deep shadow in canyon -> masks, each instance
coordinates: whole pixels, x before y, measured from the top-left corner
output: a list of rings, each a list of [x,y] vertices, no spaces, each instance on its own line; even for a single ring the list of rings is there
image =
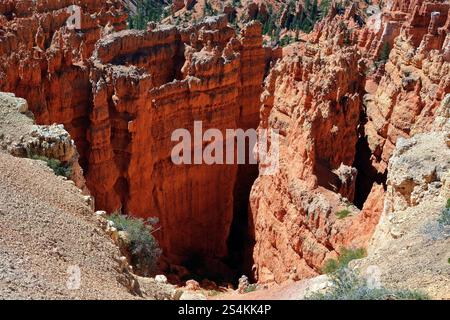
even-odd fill
[[[234,208],[233,221],[230,229],[230,233],[227,242],[229,252],[226,263],[231,269],[234,276],[234,280],[238,279],[241,275],[246,275],[250,280],[254,280],[252,270],[253,261],[252,254],[254,243],[254,237],[251,236],[253,229],[250,219],[249,199],[252,186],[258,175],[258,165],[252,164],[239,165],[237,182],[234,191]]]
[[[356,178],[354,204],[360,209],[362,209],[364,204],[367,199],[374,184],[375,183],[382,185],[386,190],[387,170],[382,174],[378,172],[371,162],[372,152],[370,149],[364,127],[368,120],[365,112],[363,109],[360,115],[359,134],[359,138],[356,145],[356,150],[355,159],[353,165],[358,171]]]

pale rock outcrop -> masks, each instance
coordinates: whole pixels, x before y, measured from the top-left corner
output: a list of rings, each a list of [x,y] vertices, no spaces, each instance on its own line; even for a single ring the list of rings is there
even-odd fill
[[[79,155],[74,142],[69,134],[65,129],[63,125],[35,125],[33,120],[22,113],[27,113],[27,104],[26,100],[17,97],[13,94],[9,93],[0,93],[0,148],[17,157],[42,157],[50,159],[55,159],[71,168],[71,178],[77,186],[87,193],[83,171],[78,163]]]
[[[417,134],[407,139],[399,138],[389,165],[389,171],[383,212],[368,249],[368,257],[354,262],[354,266],[364,270],[370,266],[378,268],[381,276],[380,280],[383,285],[396,288],[422,289],[436,299],[444,298],[448,300],[450,291],[450,277],[448,273],[448,258],[450,254],[450,228],[438,224],[438,220],[450,195],[450,148],[448,144],[450,139],[450,131],[441,131]]]

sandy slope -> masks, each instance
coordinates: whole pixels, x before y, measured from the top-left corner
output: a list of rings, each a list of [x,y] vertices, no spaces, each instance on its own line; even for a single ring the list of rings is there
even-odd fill
[[[64,298],[85,299],[126,299],[133,298],[122,285],[117,282],[116,277],[120,274],[114,269],[118,264],[113,257],[119,255],[118,249],[97,225],[91,210],[86,204],[79,190],[70,183],[57,176],[42,162],[17,158],[0,152],[0,298],[7,299],[24,298],[41,299],[45,298],[56,299]],[[81,287],[77,290],[69,290],[66,285],[70,277],[67,271],[70,266],[78,266],[81,271]]]

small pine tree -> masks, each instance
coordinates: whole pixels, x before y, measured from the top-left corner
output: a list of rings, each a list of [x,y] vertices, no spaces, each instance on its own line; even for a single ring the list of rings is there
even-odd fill
[[[209,1],[205,1],[204,15],[207,16],[213,16],[217,14],[217,13],[214,9]]]
[[[161,21],[166,15],[167,17],[170,12],[164,9],[164,1],[156,0],[137,0],[136,7],[136,14],[134,15],[130,14],[128,20],[129,27],[133,29],[138,29],[142,30],[146,28],[148,22],[154,21],[157,22]]]
[[[389,43],[386,42],[384,43],[379,56],[378,61],[383,62],[385,62],[384,63],[388,61],[391,49]]]

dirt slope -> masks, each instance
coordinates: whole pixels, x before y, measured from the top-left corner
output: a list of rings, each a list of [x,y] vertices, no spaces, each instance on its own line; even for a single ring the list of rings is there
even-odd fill
[[[0,153],[0,297],[7,299],[128,299],[133,298],[122,285],[117,282],[116,277],[120,274],[114,269],[118,263],[113,258],[119,255],[118,249],[96,224],[91,210],[84,202],[83,197],[75,186],[54,174],[44,163],[27,159],[16,158],[4,153]],[[70,276],[67,269],[71,266],[78,266],[81,271],[81,282],[79,290],[69,290],[67,286]]]
[[[27,142],[34,141],[36,149],[44,145],[48,147],[39,151],[62,151],[61,155],[76,151],[70,149],[70,137],[64,129],[55,127],[33,126],[33,120],[18,112],[25,111],[27,107],[19,108],[26,101],[1,92],[0,97],[0,299],[129,299],[134,297],[116,280],[121,274],[114,269],[118,267],[116,260],[120,255],[119,250],[99,226],[91,207],[90,198],[83,195],[73,182],[58,176],[42,161],[14,157],[9,154],[30,146]],[[70,267],[76,271],[78,266],[81,276],[79,289],[70,291],[67,287],[77,288],[77,281],[72,281],[74,273],[70,273]],[[40,132],[61,140],[52,144],[42,140],[42,144],[36,135]]]

